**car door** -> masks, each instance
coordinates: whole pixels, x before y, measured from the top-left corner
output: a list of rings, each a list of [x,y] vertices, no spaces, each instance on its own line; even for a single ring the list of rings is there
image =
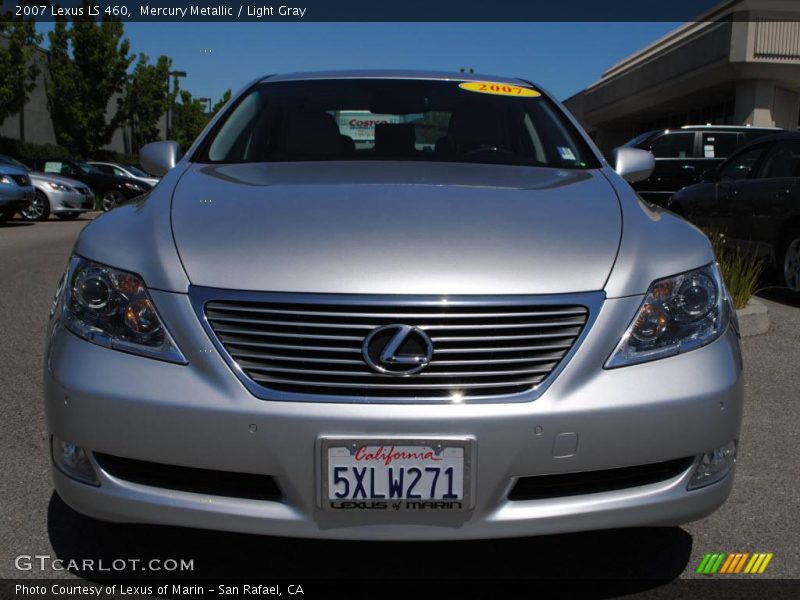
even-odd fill
[[[653,153],[656,165],[652,175],[648,179],[645,186],[637,187],[643,197],[657,204],[665,206],[669,198],[678,190],[693,182],[699,173],[694,161],[697,157],[695,132],[675,131],[666,131],[649,142],[648,150]]]
[[[758,195],[759,182],[756,177],[764,156],[772,145],[767,143],[747,148],[736,154],[721,165],[718,172],[719,176],[716,188],[716,200],[708,219],[714,223],[714,228],[727,236],[730,244],[736,247],[747,247],[751,236],[748,220],[740,217],[747,210],[743,207]]]
[[[768,260],[773,255],[781,228],[787,217],[799,211],[795,199],[800,189],[798,182],[800,175],[800,140],[785,140],[774,143],[762,160],[755,178],[751,180],[752,188],[747,189],[735,207],[735,229],[747,238],[745,246],[751,254]]]

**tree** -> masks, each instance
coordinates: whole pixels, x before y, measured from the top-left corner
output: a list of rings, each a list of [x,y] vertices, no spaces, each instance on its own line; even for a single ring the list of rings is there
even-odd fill
[[[174,100],[173,96],[169,90],[169,73],[172,62],[167,56],[159,56],[155,64],[149,64],[149,58],[144,54],[140,54],[134,70],[129,78],[125,94],[124,111],[130,127],[132,136],[132,151],[135,152],[145,144],[159,139],[159,119],[168,111]]]
[[[123,23],[103,13],[102,21],[98,22],[89,13],[88,6],[97,6],[93,0],[86,0],[82,3],[84,14],[71,16],[71,27],[67,28],[66,18],[57,17],[54,28],[49,34],[50,46],[49,62],[51,81],[47,88],[48,101],[58,143],[81,156],[88,157],[109,143],[115,131],[124,119],[123,99],[119,97],[115,108],[110,106],[112,99],[123,92],[127,79],[127,71],[133,59],[129,54],[129,41],[123,38]]]
[[[34,21],[18,17],[13,17],[9,14],[4,16],[0,26],[0,33],[7,35],[7,46],[0,49],[0,124],[9,117],[19,113],[19,136],[21,141],[25,141],[24,107],[36,85],[36,80],[41,71],[37,55],[37,49],[43,38],[36,30]]]
[[[230,99],[232,94],[231,89],[228,89],[223,95],[219,101],[214,105],[211,111],[211,117],[217,114],[225,104]]]
[[[174,106],[171,130],[171,135],[172,139],[178,142],[184,151],[190,146],[206,124],[208,119],[203,102],[198,99],[193,98],[191,93],[185,90],[180,90],[179,95],[181,102]]]

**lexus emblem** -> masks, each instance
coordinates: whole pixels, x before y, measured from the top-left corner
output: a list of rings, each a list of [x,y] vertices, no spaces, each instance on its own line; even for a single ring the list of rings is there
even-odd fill
[[[384,374],[401,376],[413,374],[420,371],[430,363],[433,353],[433,347],[430,337],[422,330],[416,327],[400,324],[393,324],[380,327],[371,331],[362,344],[362,354],[366,362],[374,371]]]

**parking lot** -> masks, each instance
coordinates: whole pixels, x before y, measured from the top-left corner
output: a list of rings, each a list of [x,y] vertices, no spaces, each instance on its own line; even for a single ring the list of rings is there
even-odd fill
[[[42,407],[41,377],[45,327],[54,287],[65,265],[75,238],[92,214],[72,222],[48,221],[32,224],[15,221],[0,229],[0,406],[2,536],[0,540],[0,577],[54,577],[53,570],[16,571],[13,559],[20,555],[48,555],[64,559],[194,559],[194,576],[259,577],[409,577],[408,564],[413,559],[415,576],[456,577],[632,578],[663,581],[696,576],[694,572],[706,552],[771,552],[775,555],[763,577],[800,578],[800,477],[800,410],[800,306],[777,294],[763,297],[770,310],[771,329],[768,334],[743,340],[746,375],[746,405],[734,492],[722,509],[707,519],[678,528],[619,530],[489,542],[429,543],[366,543],[293,540],[160,527],[105,524],[76,514],[54,495],[49,475],[48,442]],[[96,576],[78,571],[54,576]]]

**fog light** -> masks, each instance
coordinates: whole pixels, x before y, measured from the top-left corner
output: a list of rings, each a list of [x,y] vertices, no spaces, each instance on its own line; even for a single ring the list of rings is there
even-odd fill
[[[723,446],[704,453],[698,465],[695,470],[687,487],[690,490],[700,488],[718,482],[726,476],[735,463],[736,458],[737,446],[735,441],[732,441]]]
[[[65,442],[54,436],[52,438],[52,457],[55,464],[59,470],[69,477],[79,481],[93,485],[99,485],[99,480],[85,450],[80,447],[68,442]]]

